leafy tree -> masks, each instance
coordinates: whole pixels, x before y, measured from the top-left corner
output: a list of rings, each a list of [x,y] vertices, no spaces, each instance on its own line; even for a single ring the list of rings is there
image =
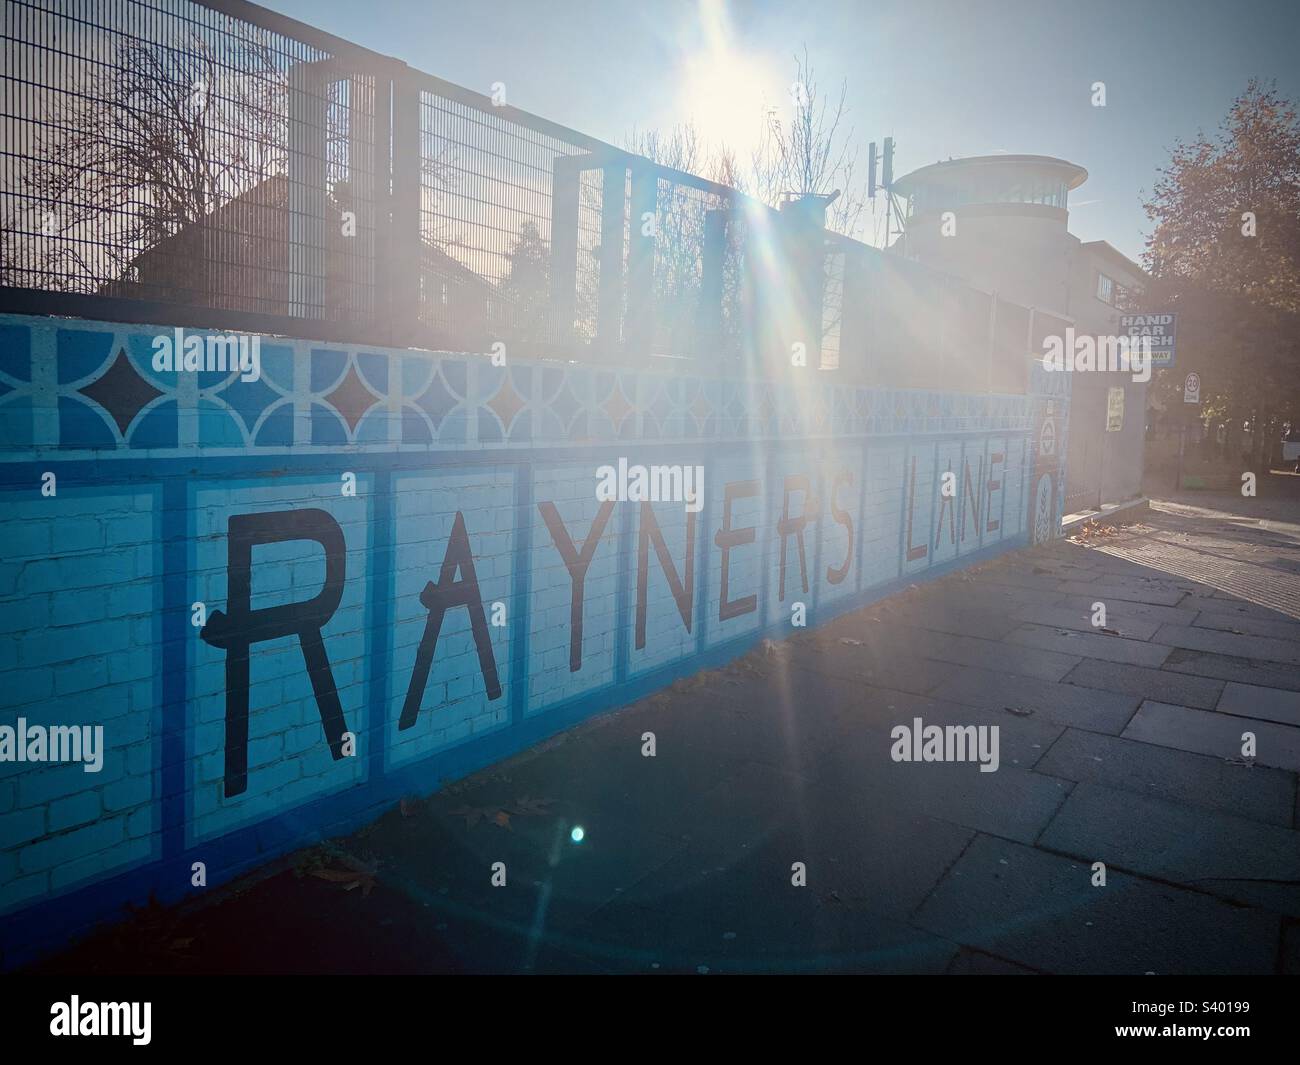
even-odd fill
[[[550,318],[550,249],[533,220],[525,220],[507,253],[507,269],[499,284],[500,291],[505,300],[507,321],[505,325],[510,330],[529,337],[543,335]]]
[[[1252,80],[1232,105],[1217,135],[1177,143],[1144,208],[1154,225],[1147,242],[1146,264],[1154,279],[1142,303],[1149,309],[1175,309],[1179,315],[1179,368],[1161,375],[1155,388],[1177,409],[1185,369],[1196,369],[1202,374],[1203,415],[1215,423],[1222,419],[1235,429],[1247,424],[1253,431],[1254,461],[1265,460],[1283,422],[1300,422],[1300,125],[1294,105],[1279,96],[1274,86]]]

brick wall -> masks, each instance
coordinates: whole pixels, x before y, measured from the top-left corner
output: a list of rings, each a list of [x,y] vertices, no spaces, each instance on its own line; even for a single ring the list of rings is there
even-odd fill
[[[204,861],[211,887],[290,849],[362,824],[404,794],[426,792],[594,714],[741,653],[760,638],[790,632],[793,604],[803,603],[810,627],[903,585],[1025,543],[1058,527],[1066,396],[967,395],[854,388],[811,370],[804,389],[704,376],[516,362],[500,368],[481,356],[371,349],[263,337],[259,382],[229,374],[154,372],[152,341],[168,329],[10,316],[0,322],[0,727],[102,725],[102,764],[0,761],[0,945],[7,966],[152,894],[169,901],[191,894],[191,864]],[[598,501],[596,467],[628,464],[703,466],[702,505]],[[941,474],[956,473],[956,498],[941,497]]]

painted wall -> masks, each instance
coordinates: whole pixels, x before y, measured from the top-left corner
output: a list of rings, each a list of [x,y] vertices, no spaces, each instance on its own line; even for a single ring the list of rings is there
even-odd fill
[[[260,381],[242,382],[235,373],[157,373],[151,366],[154,338],[171,329],[4,316],[0,337],[0,726],[103,725],[103,765],[0,761],[0,942],[6,967],[152,893],[167,901],[191,893],[191,862],[205,862],[211,886],[297,846],[359,826],[404,794],[426,792],[592,715],[742,652],[763,636],[790,632],[791,605],[804,602],[812,627],[899,586],[1019,545],[1058,528],[1067,398],[868,390],[834,383],[812,370],[806,390],[692,375],[525,363],[496,368],[480,356],[359,348],[262,337]],[[703,466],[703,505],[597,501],[596,468],[623,458],[631,464]],[[941,497],[940,475],[957,473],[956,499]]]

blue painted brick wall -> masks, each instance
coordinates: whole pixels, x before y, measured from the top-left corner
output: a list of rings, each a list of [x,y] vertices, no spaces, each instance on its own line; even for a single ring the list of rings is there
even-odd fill
[[[1040,373],[1026,397],[863,389],[814,375],[804,390],[700,375],[521,363],[497,368],[481,356],[371,349],[263,337],[261,378],[154,372],[151,341],[170,329],[5,316],[0,329],[0,725],[103,725],[103,766],[0,761],[0,946],[7,967],[151,895],[175,901],[190,892],[190,863],[203,860],[214,885],[292,848],[363,823],[403,794],[422,792],[789,629],[792,603],[804,602],[811,627],[913,580],[1025,543],[1059,518],[1068,396]],[[247,784],[232,795],[227,785],[227,653],[191,625],[193,605],[229,613],[231,519],[240,515],[325,512],[343,533],[343,586],[320,637],[354,756],[333,758],[298,634],[255,642],[248,651]],[[630,464],[703,466],[703,508],[692,520],[681,503],[657,502],[649,508],[679,580],[692,568],[690,597],[680,606],[652,542],[648,548],[644,605],[638,602],[637,560],[645,514],[636,502],[618,502],[599,536],[585,579],[580,669],[571,669],[571,578],[541,505],[550,503],[577,551],[600,514],[595,471],[624,457]],[[420,594],[439,577],[459,513],[470,546],[498,687],[489,691],[467,608],[448,610],[410,727],[399,727],[429,610]],[[255,609],[312,600],[326,581],[325,548],[308,538],[254,546],[249,603]],[[757,483],[731,502],[730,529],[754,533],[727,553],[728,600],[757,597],[752,611],[721,618],[725,486]],[[788,489],[790,517],[808,511],[802,572],[796,538],[788,538],[784,589],[777,531]],[[944,509],[938,476],[957,472],[960,497]],[[57,494],[41,494],[44,473],[56,476]],[[355,475],[356,496],[342,493],[343,474]],[[637,639],[637,610],[645,610],[644,645]]]

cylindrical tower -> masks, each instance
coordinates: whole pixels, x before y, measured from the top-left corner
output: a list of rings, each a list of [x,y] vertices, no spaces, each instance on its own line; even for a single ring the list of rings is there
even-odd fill
[[[920,168],[895,181],[893,191],[904,199],[905,235],[893,246],[907,257],[956,276],[1017,303],[1065,314],[1069,311],[1071,240],[1067,230],[1069,193],[1088,177],[1085,168],[1060,159],[1035,155],[997,155],[951,160]]]

